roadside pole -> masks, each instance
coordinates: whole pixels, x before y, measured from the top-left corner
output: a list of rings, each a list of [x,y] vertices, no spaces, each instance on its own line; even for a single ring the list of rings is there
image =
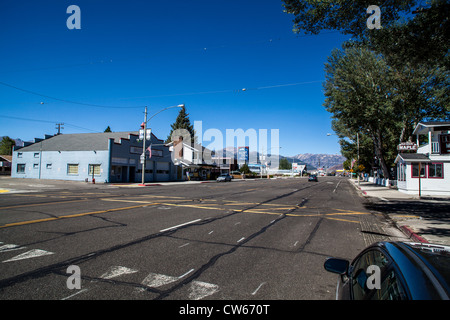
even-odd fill
[[[141,185],[144,185],[145,181],[145,163],[146,137],[147,116],[147,105],[145,108],[145,112],[143,126],[141,126],[143,130],[143,149],[140,161],[141,163]]]

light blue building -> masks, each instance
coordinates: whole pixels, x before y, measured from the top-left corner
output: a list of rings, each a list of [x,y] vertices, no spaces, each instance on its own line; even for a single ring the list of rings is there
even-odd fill
[[[26,143],[24,147],[15,147],[13,151],[11,174],[13,178],[51,179],[85,181],[91,181],[94,177],[96,182],[140,182],[142,175],[142,166],[140,162],[143,147],[138,132],[111,132],[107,133],[65,134],[52,136],[46,135],[44,139],[35,139],[35,143]],[[182,171],[180,167],[173,164],[171,158],[171,154],[168,147],[164,145],[164,142],[152,134],[150,140],[146,144],[145,182],[182,180]],[[151,158],[148,150],[151,144]]]

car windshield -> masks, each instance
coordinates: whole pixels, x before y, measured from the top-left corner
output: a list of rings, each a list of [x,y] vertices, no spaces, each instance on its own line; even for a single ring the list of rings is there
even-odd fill
[[[446,282],[450,287],[450,247],[446,246],[429,245],[419,244],[414,244],[410,244],[412,250],[416,252],[419,256],[433,267]]]

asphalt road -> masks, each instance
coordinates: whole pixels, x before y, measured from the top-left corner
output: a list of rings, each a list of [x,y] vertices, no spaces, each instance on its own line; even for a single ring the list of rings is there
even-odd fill
[[[321,177],[318,182],[309,182],[305,179],[248,180],[219,183],[185,184],[134,188],[103,185],[85,187],[49,189],[44,192],[14,193],[0,195],[0,300],[17,299],[76,300],[81,299],[136,300],[327,300],[335,298],[336,276],[323,270],[325,258],[332,256],[351,259],[374,239],[367,236],[383,236],[383,232],[368,231],[364,226],[382,224],[382,220],[367,211],[352,185],[345,178]],[[67,270],[69,266],[78,266],[81,275],[79,288],[69,289],[68,284],[77,285],[76,279]]]

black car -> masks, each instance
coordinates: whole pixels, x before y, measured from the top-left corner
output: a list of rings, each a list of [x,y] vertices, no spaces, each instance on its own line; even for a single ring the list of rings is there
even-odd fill
[[[313,175],[309,176],[308,182],[309,181],[313,181],[317,182],[318,180],[316,175]]]
[[[339,274],[336,292],[336,299],[345,300],[450,300],[450,246],[445,246],[425,243],[389,242],[377,242],[363,250],[351,263],[347,260],[335,258],[328,258],[323,265],[327,271]]]

